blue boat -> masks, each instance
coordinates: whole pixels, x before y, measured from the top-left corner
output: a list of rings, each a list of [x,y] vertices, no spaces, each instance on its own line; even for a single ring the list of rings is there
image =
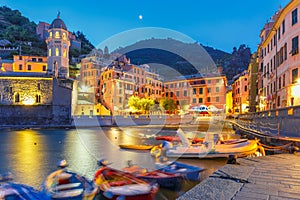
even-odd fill
[[[42,200],[50,200],[50,198],[41,192],[30,186],[22,184],[13,183],[11,178],[9,177],[10,178],[3,176],[0,175],[0,199],[8,199],[15,200],[19,199]]]
[[[201,177],[201,173],[204,169],[199,167],[183,163],[175,161],[173,162],[164,162],[156,163],[156,169],[158,169],[165,172],[177,174],[181,174],[185,179],[195,181],[199,181]]]
[[[73,200],[94,200],[98,192],[98,188],[94,187],[93,183],[89,181],[84,177],[76,173],[68,171],[64,169],[67,165],[65,159],[58,164],[59,169],[49,175],[45,181],[42,186],[43,192],[53,199],[62,200],[72,199]]]

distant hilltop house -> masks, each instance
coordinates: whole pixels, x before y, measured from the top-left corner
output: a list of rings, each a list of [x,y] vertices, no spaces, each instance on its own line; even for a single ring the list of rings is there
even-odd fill
[[[69,79],[69,53],[70,41],[69,32],[65,24],[59,16],[48,26],[48,36],[46,40],[48,52],[47,57],[39,56],[19,55],[15,55],[13,61],[1,60],[0,79],[0,126],[31,126],[35,125],[54,126],[69,125],[71,124],[73,80]]]
[[[36,28],[36,33],[38,37],[42,40],[46,40],[49,36],[49,29],[51,25],[49,23],[43,22],[39,22]],[[71,43],[70,48],[79,50],[80,52],[81,48],[81,41],[77,40],[75,35],[72,32],[68,31],[68,35],[70,42]]]

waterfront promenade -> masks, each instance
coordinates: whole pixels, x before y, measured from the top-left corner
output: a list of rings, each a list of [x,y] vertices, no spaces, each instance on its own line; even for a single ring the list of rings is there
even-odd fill
[[[252,199],[261,200],[300,200],[300,153],[296,154],[281,154],[262,157],[248,158],[243,158],[237,159],[238,164],[228,164],[218,170],[205,180],[186,193],[179,197],[178,200],[191,200],[195,199],[220,200],[254,200]]]

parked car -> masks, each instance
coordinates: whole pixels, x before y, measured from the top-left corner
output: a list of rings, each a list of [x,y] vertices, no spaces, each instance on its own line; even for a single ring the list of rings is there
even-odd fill
[[[209,114],[209,111],[207,106],[205,105],[200,105],[196,111],[197,112],[200,114]]]

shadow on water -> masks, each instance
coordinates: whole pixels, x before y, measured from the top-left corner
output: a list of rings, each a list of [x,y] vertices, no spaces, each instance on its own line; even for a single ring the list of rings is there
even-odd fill
[[[98,168],[96,161],[102,158],[106,158],[113,163],[111,167],[121,169],[125,167],[128,160],[133,160],[134,163],[151,170],[155,168],[155,160],[149,153],[149,151],[143,151],[123,150],[118,147],[119,144],[129,143],[140,144],[158,144],[162,141],[156,141],[154,137],[149,137],[162,132],[148,127],[137,128],[127,127],[122,129],[113,127],[111,128],[95,128],[75,130],[28,130],[0,131],[0,174],[9,171],[13,173],[15,182],[23,183],[38,188],[49,174],[56,169],[56,162],[65,158],[69,164],[69,169],[87,177],[88,179],[92,180],[95,172]],[[179,159],[180,162],[195,165],[206,169],[201,175],[201,180],[206,178],[226,163],[226,159]],[[160,189],[155,199],[174,199],[193,187],[200,182],[195,182],[186,180],[183,185],[180,191],[173,191],[166,189]],[[175,130],[161,130],[167,135],[173,135]]]

